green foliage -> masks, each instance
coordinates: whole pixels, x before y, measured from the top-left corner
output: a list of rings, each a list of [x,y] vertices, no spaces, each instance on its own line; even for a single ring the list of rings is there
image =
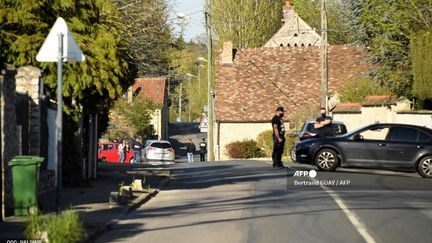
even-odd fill
[[[236,141],[226,145],[227,153],[230,157],[230,158],[237,159],[244,158],[242,159],[255,158],[262,157],[264,154],[258,146],[257,142],[253,140],[246,140],[248,139],[241,141]]]
[[[242,47],[247,48],[256,47],[260,47],[266,43],[277,31],[281,27],[282,11],[282,7],[285,1],[281,0],[266,1],[246,0],[239,1],[237,0],[219,0],[217,1],[211,1],[211,13],[210,22],[213,30],[217,38],[217,45],[220,46],[224,42],[230,40],[233,42],[234,47]]]
[[[172,39],[170,26],[168,24],[168,8],[166,0],[147,0],[141,1],[119,0],[112,1],[120,12],[122,18],[126,25],[126,28],[121,29],[120,35],[128,41],[127,53],[130,58],[129,63],[136,69],[138,76],[157,76],[166,75],[168,71],[169,58],[168,54],[173,41]]]
[[[368,78],[361,78],[345,82],[338,91],[340,98],[341,102],[360,102],[364,101],[365,97],[369,95],[380,95],[391,94],[391,90],[378,84],[372,80]]]
[[[155,109],[159,108],[158,105],[153,103],[149,100],[139,96],[134,97],[132,104],[123,99],[119,99],[115,104],[112,117],[116,116],[117,119],[112,119],[111,122],[112,128],[109,128],[105,136],[110,140],[120,140],[133,137],[138,137],[143,139],[147,139],[152,136],[154,131],[151,129],[150,122]]]
[[[113,100],[122,94],[123,89],[129,85],[125,80],[129,72],[127,63],[125,59],[126,54],[123,50],[127,42],[119,36],[119,29],[126,28],[121,23],[114,25],[109,24],[118,19],[119,15],[110,1],[95,0],[87,1],[79,1],[75,0],[50,2],[46,1],[34,1],[28,0],[18,1],[6,0],[0,2],[0,47],[2,51],[0,58],[3,62],[10,63],[18,67],[29,65],[41,68],[44,72],[44,82],[54,95],[57,82],[56,67],[55,63],[40,63],[35,60],[36,55],[49,31],[58,16],[62,16],[66,21],[76,41],[86,56],[86,61],[81,63],[65,63],[63,69],[63,94],[65,98],[64,109],[67,114],[77,118],[82,113],[81,106],[92,112],[104,112],[111,105]]]
[[[40,239],[44,237],[43,232],[46,232],[46,236],[50,242],[57,243],[71,243],[80,241],[84,232],[84,229],[82,221],[78,213],[72,210],[63,211],[59,216],[54,216],[44,217],[40,215],[36,214],[32,215],[26,225],[25,235],[27,239]]]
[[[273,132],[272,130],[266,130],[268,131],[261,132],[257,137],[257,145],[263,152],[265,156],[266,157],[270,157],[272,156],[273,146],[273,140],[272,136]]]
[[[331,44],[345,44],[354,42],[355,32],[350,29],[349,22],[349,17],[347,9],[345,4],[343,4],[343,1],[337,0],[327,0],[327,25],[329,30],[328,35],[328,42]],[[299,0],[293,0],[293,5],[295,10],[301,18],[313,28],[320,30],[321,28],[321,1]],[[317,34],[320,34],[319,30]]]
[[[411,53],[413,65],[413,73],[414,77],[413,90],[413,95],[422,100],[432,99],[432,69],[431,71],[432,63],[432,34],[431,29],[427,31],[423,31],[413,34],[411,38]]]
[[[311,119],[314,119],[320,115],[319,111],[320,107],[318,105],[316,106],[299,106],[295,111],[289,118],[290,124],[290,129],[299,131],[305,120]]]
[[[274,142],[273,141],[273,132],[272,130],[268,130],[258,134],[257,139],[257,145],[261,150],[263,154],[263,156],[268,157],[272,157],[273,147]],[[293,145],[296,139],[296,138],[292,136],[290,131],[288,131],[285,135],[285,144],[283,156],[285,156],[289,155],[290,149]]]
[[[177,40],[182,43],[182,44],[172,48],[169,55],[171,69],[170,72],[170,87],[169,98],[171,102],[170,110],[171,109],[170,117],[172,123],[179,116],[178,107],[179,109],[180,89],[180,83],[182,83],[182,121],[186,121],[190,119],[193,121],[200,118],[203,111],[203,107],[207,102],[207,62],[199,59],[200,58],[206,58],[206,47],[202,44],[193,42],[183,43],[181,35]],[[188,73],[193,76],[187,75]]]
[[[409,98],[411,94],[413,80],[409,45],[412,34],[423,29],[430,29],[432,22],[432,1],[414,0],[398,0],[392,1],[370,0],[345,0],[348,9],[350,9],[353,19],[350,23],[353,29],[358,30],[357,42],[365,46],[369,50],[371,62],[375,65],[376,69],[371,74],[376,82],[383,85],[391,90],[395,95],[403,95]]]

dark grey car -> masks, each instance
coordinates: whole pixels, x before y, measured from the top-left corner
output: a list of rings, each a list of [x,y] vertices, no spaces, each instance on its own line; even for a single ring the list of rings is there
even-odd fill
[[[315,128],[314,129],[315,120],[306,120],[299,131],[294,131],[293,130],[292,135],[298,138],[291,149],[290,157],[293,162],[296,162],[296,147],[297,143],[303,140],[314,138],[317,134],[317,132]],[[332,128],[334,132],[335,135],[338,136],[347,133],[347,129],[344,123],[339,121],[332,121]]]
[[[296,161],[300,163],[307,163],[316,165],[320,170],[327,171],[334,171],[337,166],[348,167],[383,168],[399,170],[416,171],[425,178],[432,178],[432,130],[428,128],[419,126],[400,124],[372,124],[335,138],[310,139],[299,142],[296,147]]]

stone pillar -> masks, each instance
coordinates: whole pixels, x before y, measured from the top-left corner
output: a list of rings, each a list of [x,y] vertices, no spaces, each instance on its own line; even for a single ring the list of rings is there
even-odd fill
[[[11,214],[13,207],[11,172],[8,162],[15,156],[18,154],[18,147],[16,118],[15,103],[15,80],[16,70],[12,67],[8,66],[1,72],[0,79],[0,107],[1,119],[0,117],[1,141],[1,172],[2,186],[1,190],[2,194],[2,219]]]
[[[29,155],[41,156],[41,101],[40,97],[41,93],[41,70],[35,67],[27,66],[18,68],[16,78],[16,92],[20,93],[24,93],[28,94],[30,100],[29,115],[29,132]]]

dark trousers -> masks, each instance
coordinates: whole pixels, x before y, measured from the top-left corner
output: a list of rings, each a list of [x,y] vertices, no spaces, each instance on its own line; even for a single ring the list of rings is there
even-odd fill
[[[285,140],[282,140],[282,142],[280,142],[276,139],[273,139],[274,141],[273,153],[272,154],[273,165],[277,166],[281,166],[283,165],[282,160],[282,155],[284,151]]]
[[[205,153],[200,153],[200,161],[205,161]]]

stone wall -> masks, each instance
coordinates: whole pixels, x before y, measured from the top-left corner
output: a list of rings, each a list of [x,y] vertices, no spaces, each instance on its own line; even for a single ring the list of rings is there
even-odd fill
[[[17,126],[16,123],[15,98],[15,80],[16,70],[11,67],[7,67],[1,74],[0,79],[1,84],[0,89],[1,97],[0,101],[1,105],[1,144],[2,190],[2,220],[7,215],[11,214],[13,205],[12,194],[11,175],[11,171],[8,163],[12,158],[18,154]]]
[[[29,155],[41,156],[41,111],[40,90],[41,70],[35,67],[28,66],[24,67],[18,68],[16,78],[16,92],[28,94],[30,100],[29,115],[29,146]]]

